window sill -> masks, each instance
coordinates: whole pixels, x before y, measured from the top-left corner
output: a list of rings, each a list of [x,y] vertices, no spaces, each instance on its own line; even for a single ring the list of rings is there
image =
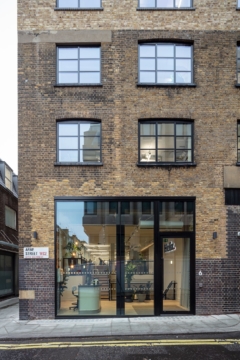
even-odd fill
[[[197,9],[192,7],[190,8],[150,8],[144,7],[146,8],[139,8],[139,7],[135,10],[140,11],[194,11]]]
[[[101,7],[102,8],[56,8],[55,6],[54,11],[102,11],[105,9]]]
[[[101,162],[96,163],[90,162],[81,163],[71,162],[56,162],[55,161],[54,166],[103,166],[103,163]]]
[[[99,84],[55,84],[52,86],[57,87],[101,87],[104,85],[101,83]]]
[[[144,83],[137,83],[137,86],[140,87],[196,87],[197,85],[193,83],[191,84],[181,84],[183,83],[177,84],[178,83],[174,84],[158,84],[146,83],[142,84]]]
[[[195,163],[145,163],[141,162],[140,164],[139,161],[136,165],[140,167],[147,167],[151,166],[158,167],[195,167],[198,165]]]

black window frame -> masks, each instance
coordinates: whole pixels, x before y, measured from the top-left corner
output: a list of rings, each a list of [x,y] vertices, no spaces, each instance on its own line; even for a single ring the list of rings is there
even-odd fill
[[[81,2],[81,0],[78,0],[78,7],[59,7],[59,0],[56,0],[56,8],[54,9],[59,10],[87,10],[91,11],[92,10],[100,10],[104,9],[102,7],[102,0],[100,0],[100,7],[82,7],[80,6]]]
[[[172,86],[195,86],[194,81],[194,46],[193,42],[172,41],[142,42],[142,41],[138,43],[138,85],[143,86],[167,86],[165,87]],[[157,59],[159,58],[157,55],[157,45],[174,45],[174,55],[172,59],[174,60],[174,70],[157,70]],[[155,70],[140,70],[140,46],[150,46],[155,44],[155,57],[149,58],[150,59],[155,59]],[[191,48],[191,71],[177,71],[176,68],[176,59],[190,59],[188,58],[184,58],[176,57],[176,46],[185,46]],[[174,72],[174,82],[164,83],[157,82],[157,76],[158,72]],[[140,72],[145,72],[155,72],[155,82],[140,82]],[[176,82],[176,72],[184,72],[188,73],[190,72],[191,76],[191,82],[187,83],[188,82]],[[149,59],[146,57],[142,57],[142,59]],[[164,59],[164,57],[161,58]]]
[[[157,4],[157,0],[155,0],[155,7],[146,7],[140,6],[140,0],[138,0],[138,9],[156,10],[158,9],[163,10],[185,10],[194,9],[193,6],[193,4],[194,0],[190,0],[190,6],[188,7],[180,7],[176,6],[176,0],[173,0],[174,4],[173,7],[158,7]]]
[[[178,119],[140,119],[138,123],[138,161],[137,165],[142,166],[180,166],[195,166],[194,159],[194,120]],[[165,135],[170,137],[174,137],[174,149],[166,148],[160,150],[174,150],[174,155],[175,161],[170,162],[161,161],[163,162],[157,161],[141,161],[140,152],[141,154],[141,149],[140,144],[141,136],[144,137],[144,136],[148,137],[148,135],[141,135],[141,124],[155,124],[155,135],[150,135],[155,137],[155,148],[151,150],[156,152],[156,160],[157,160],[158,144],[157,145],[158,139],[158,124],[174,124],[174,135]],[[186,149],[186,151],[191,151],[191,155],[192,157],[191,161],[176,161],[176,150],[177,152],[176,143],[176,138],[181,136],[176,136],[176,125],[178,124],[182,125],[186,124],[191,125],[191,149]]]
[[[89,86],[101,86],[102,84],[102,53],[101,44],[98,43],[96,44],[72,45],[64,45],[60,44],[56,46],[56,85],[59,86]],[[80,73],[92,72],[97,73],[99,72],[97,71],[81,71],[79,65],[80,60],[81,60],[79,52],[81,48],[99,48],[100,52],[99,60],[100,64],[100,68],[99,73],[100,81],[97,83],[90,83],[92,82],[82,83],[80,81]],[[59,72],[60,74],[59,67],[59,60],[65,60],[63,59],[59,59],[59,49],[63,49],[64,48],[68,49],[66,48],[74,49],[74,48],[78,49],[78,60],[77,58],[78,64],[78,72],[77,70],[78,76],[78,82],[76,83],[68,83],[59,82]],[[83,60],[93,60],[91,59],[98,60],[95,58],[91,58],[87,59],[87,58]],[[66,73],[68,72],[71,73],[71,71],[65,71]],[[70,59],[65,59],[68,60],[72,60]],[[62,74],[64,71],[61,71]]]
[[[94,165],[102,165],[102,127],[101,120],[91,119],[66,119],[64,120],[57,120],[56,127],[57,127],[56,136],[56,156],[57,160],[56,165],[85,165],[89,166]],[[81,152],[80,143],[80,125],[82,124],[99,124],[100,126],[99,144],[100,158],[99,162],[84,161],[80,162],[80,150]],[[76,162],[72,161],[68,161],[64,162],[59,160],[59,136],[60,138],[59,131],[59,125],[61,125],[62,124],[77,124],[78,126],[78,161]],[[83,149],[86,150],[94,150],[92,149]],[[64,149],[64,150],[68,150],[69,149]],[[69,135],[69,137],[73,137],[71,136]]]

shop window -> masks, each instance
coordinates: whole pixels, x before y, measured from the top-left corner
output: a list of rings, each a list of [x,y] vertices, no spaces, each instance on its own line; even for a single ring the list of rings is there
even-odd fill
[[[181,84],[193,84],[193,46],[188,44],[159,43],[145,43],[143,44],[139,44],[139,84],[146,84],[151,85],[158,84],[162,85]]]
[[[5,225],[15,230],[16,230],[16,212],[12,209],[7,206],[5,206]]]
[[[239,120],[237,127],[237,150],[238,148],[237,153],[237,163],[240,163],[240,122]]]
[[[97,85],[101,83],[101,50],[100,46],[90,47],[85,46],[83,47],[77,46],[79,47],[57,47],[57,63],[58,67],[57,74],[57,84],[76,85]]]
[[[139,121],[139,164],[155,164],[166,165],[174,163],[181,164],[193,163],[193,123],[189,122],[169,121],[163,120],[161,121]]]
[[[102,1],[100,0],[57,0],[57,8],[62,8],[66,9],[70,8],[77,9],[90,9],[101,8],[102,4],[101,5]]]
[[[67,163],[80,164],[96,164],[101,162],[101,123],[94,121],[66,121],[62,122],[57,122],[57,162],[61,164]]]
[[[86,215],[97,215],[97,202],[89,201],[85,202],[84,203],[84,210],[86,211],[84,211]]]
[[[142,204],[142,214],[151,214],[151,206],[152,202],[150,201],[143,201]]]
[[[118,202],[109,202],[109,214],[113,215],[118,214]]]
[[[194,1],[192,0],[139,0],[139,8],[158,8],[175,9],[190,8],[193,6],[192,2]]]

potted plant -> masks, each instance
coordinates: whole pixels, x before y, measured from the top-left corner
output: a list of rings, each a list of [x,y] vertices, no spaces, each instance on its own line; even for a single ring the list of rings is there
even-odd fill
[[[136,266],[135,264],[134,266],[130,260],[125,266],[125,276],[127,283],[127,289],[125,289],[125,297],[126,297],[125,301],[128,302],[132,302],[133,300],[133,295],[134,291],[131,287],[131,282],[135,272]]]
[[[146,298],[146,290],[144,286],[144,284],[143,286],[142,284],[138,286],[140,287],[136,289],[136,292],[138,299],[139,302],[144,302]]]

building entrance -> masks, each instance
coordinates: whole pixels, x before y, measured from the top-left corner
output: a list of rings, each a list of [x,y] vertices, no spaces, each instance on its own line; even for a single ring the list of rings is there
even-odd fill
[[[144,316],[159,315],[165,312],[193,312],[191,273],[193,252],[194,204],[193,200],[177,202],[161,201],[152,198],[144,200],[123,198],[119,199],[86,200],[80,199],[67,200],[61,199],[56,199],[56,316],[66,317],[103,316]]]

